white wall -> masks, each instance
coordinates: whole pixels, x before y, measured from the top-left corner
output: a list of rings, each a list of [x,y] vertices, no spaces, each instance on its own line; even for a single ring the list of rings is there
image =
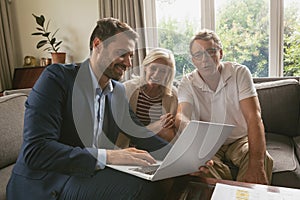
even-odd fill
[[[58,28],[60,29],[56,35],[58,40],[63,40],[60,50],[67,52],[67,63],[74,62],[82,62],[89,54],[89,38],[91,33],[94,28],[99,17],[98,0],[11,0],[11,4],[14,18],[15,38],[17,49],[16,67],[23,66],[24,56],[33,56],[39,59],[42,57],[51,57],[50,53],[43,51],[43,48],[39,49],[36,49],[37,42],[42,38],[37,36],[33,36],[30,34],[36,31],[36,25],[35,18],[31,15],[33,13],[39,16],[43,14],[48,21],[50,19],[49,31],[53,32]]]

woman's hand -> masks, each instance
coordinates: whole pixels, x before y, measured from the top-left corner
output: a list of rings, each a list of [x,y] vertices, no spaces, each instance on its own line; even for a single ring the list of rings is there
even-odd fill
[[[175,124],[175,118],[171,113],[167,113],[163,115],[160,118],[160,120],[162,128],[173,128]]]
[[[164,139],[169,142],[174,138],[176,133],[175,132],[175,120],[174,116],[170,113],[166,113],[160,117],[160,129],[157,134]]]

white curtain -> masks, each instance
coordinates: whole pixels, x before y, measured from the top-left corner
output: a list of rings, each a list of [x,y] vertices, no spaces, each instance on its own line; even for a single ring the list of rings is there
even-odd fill
[[[201,0],[201,13],[209,13],[205,15],[201,15],[201,28],[206,28],[208,29],[215,30],[215,13],[214,2],[216,1],[208,0]]]
[[[149,12],[153,13],[152,12],[155,7],[155,0],[99,0],[99,8],[100,18],[108,17],[112,17],[117,18],[122,21],[127,23],[139,33],[139,39],[133,62],[133,67],[125,73],[124,79],[126,80],[130,79],[132,74],[136,75],[140,75],[140,66],[146,54],[147,49],[150,41],[152,47],[157,39],[154,28],[149,28],[149,25],[146,25],[147,21],[149,21],[149,16],[146,17],[146,10],[153,9]],[[152,22],[154,18],[150,18],[152,19],[150,27],[156,22]]]
[[[270,39],[270,45],[269,49],[270,51],[269,66],[271,66],[269,69],[269,76],[272,77],[283,76],[283,41],[284,23],[283,25],[284,17],[284,10],[283,12],[284,6],[284,2],[283,0],[279,0],[275,1],[270,0],[270,32],[272,33]]]
[[[0,92],[6,89],[11,89],[12,87],[12,80],[14,71],[15,59],[16,58],[14,52],[15,54],[14,47],[15,47],[13,37],[13,28],[11,8],[11,1],[7,0],[0,0],[0,21],[1,25],[0,34]]]

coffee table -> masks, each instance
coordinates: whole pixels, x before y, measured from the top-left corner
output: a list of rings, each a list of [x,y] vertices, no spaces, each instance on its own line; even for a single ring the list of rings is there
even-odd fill
[[[197,177],[186,175],[188,176],[177,177],[175,180],[172,188],[167,199],[170,200],[178,200],[176,199],[183,200],[210,200],[211,198],[217,183],[225,184],[228,186],[236,186],[250,189],[259,187],[264,189],[269,192],[281,192],[284,188],[280,187],[255,184],[235,181],[225,180],[210,178]],[[298,190],[296,194],[300,194],[300,190]],[[284,192],[288,193],[285,190]]]
[[[196,177],[187,175],[186,176],[176,177],[173,184],[172,188],[168,195],[167,200],[186,200],[190,199],[205,200],[209,200],[211,197],[215,187],[217,179],[212,179]]]

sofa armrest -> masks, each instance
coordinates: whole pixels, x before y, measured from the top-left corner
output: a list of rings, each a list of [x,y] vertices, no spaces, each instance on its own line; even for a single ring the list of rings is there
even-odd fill
[[[14,94],[19,93],[26,94],[28,96],[32,89],[33,88],[26,88],[24,89],[20,89],[6,90],[3,92],[3,96]]]
[[[0,115],[0,128],[1,126],[0,133],[1,137],[0,144],[0,169],[14,163],[16,160],[22,143],[23,133],[24,116],[25,110],[25,102],[28,96],[24,94],[11,94],[13,95],[4,96],[0,97],[0,108],[1,112]]]

